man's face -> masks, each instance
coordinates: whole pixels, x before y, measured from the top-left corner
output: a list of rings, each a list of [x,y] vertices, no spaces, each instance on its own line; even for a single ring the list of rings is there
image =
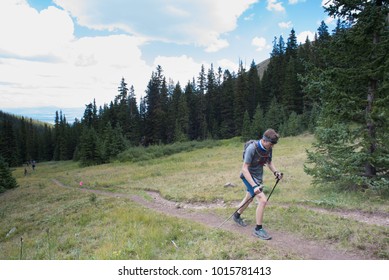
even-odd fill
[[[269,141],[263,140],[262,145],[263,143],[264,148],[268,150],[274,146],[276,144],[274,144]]]

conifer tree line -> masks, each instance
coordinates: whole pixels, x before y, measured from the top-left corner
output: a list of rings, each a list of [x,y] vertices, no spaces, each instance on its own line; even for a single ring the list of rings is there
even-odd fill
[[[54,126],[38,124],[24,118],[18,119],[3,113],[1,119],[2,129],[0,146],[2,155],[12,167],[32,159],[40,161],[45,160],[78,160],[84,165],[105,163],[128,147],[166,144],[182,141],[213,139],[224,139],[242,135],[242,139],[258,138],[267,127],[273,127],[285,135],[297,135],[308,128],[310,117],[310,111],[304,109],[301,84],[297,79],[297,73],[303,69],[302,47],[298,43],[293,29],[285,45],[282,36],[274,41],[274,46],[268,66],[261,79],[254,60],[247,71],[241,62],[237,73],[228,70],[200,67],[199,74],[183,86],[164,76],[162,65],[158,66],[152,73],[144,95],[138,103],[133,86],[129,86],[124,77],[120,80],[115,97],[109,104],[98,106],[94,100],[86,105],[83,117],[69,124],[62,112],[56,112]],[[309,49],[315,45],[308,41]],[[295,60],[290,67],[285,66]]]
[[[33,120],[31,118],[27,119],[23,117],[19,117],[0,111],[0,155],[9,166],[13,167],[35,160],[46,161],[53,160],[53,129],[51,125]],[[62,120],[66,122],[66,119]]]
[[[86,105],[83,117],[70,125],[60,111],[56,113],[54,126],[38,125],[22,118],[12,122],[7,114],[0,115],[1,132],[0,137],[0,152],[5,161],[13,167],[30,159],[41,160],[77,160],[83,165],[106,163],[130,146],[167,144],[182,141],[213,139],[224,139],[238,136],[245,140],[260,137],[266,128],[271,127],[278,131],[282,137],[299,134],[307,130],[315,133],[317,139],[316,148],[308,153],[309,164],[305,168],[317,183],[340,182],[347,187],[381,190],[389,190],[389,148],[387,140],[388,130],[389,68],[388,1],[380,0],[375,1],[351,0],[345,1],[334,1],[325,11],[338,18],[336,28],[330,32],[324,21],[319,25],[313,42],[307,38],[304,44],[298,44],[295,29],[291,30],[288,38],[275,37],[268,65],[260,77],[254,59],[248,69],[241,61],[237,73],[228,70],[200,67],[198,76],[182,85],[164,76],[163,68],[159,65],[152,73],[144,95],[138,105],[133,85],[129,86],[124,77],[120,80],[116,95],[110,103],[98,106],[94,100]]]

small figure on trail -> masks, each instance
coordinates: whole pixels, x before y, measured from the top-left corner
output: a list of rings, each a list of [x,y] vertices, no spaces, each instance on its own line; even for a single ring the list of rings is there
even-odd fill
[[[24,168],[24,176],[27,176],[28,174],[27,168]]]
[[[35,160],[32,160],[32,169],[35,170],[36,163]]]
[[[256,226],[253,233],[256,237],[265,240],[271,239],[271,237],[262,226],[263,216],[267,201],[266,195],[262,192],[263,188],[263,166],[267,165],[270,170],[278,180],[282,179],[282,173],[277,170],[272,161],[272,150],[274,146],[278,142],[279,136],[273,129],[267,129],[260,140],[249,141],[243,153],[243,164],[240,177],[245,185],[247,190],[245,197],[239,205],[239,210],[234,214],[233,218],[236,223],[241,226],[247,226],[247,225],[240,216],[252,201],[255,195],[258,202],[258,204],[256,211]]]

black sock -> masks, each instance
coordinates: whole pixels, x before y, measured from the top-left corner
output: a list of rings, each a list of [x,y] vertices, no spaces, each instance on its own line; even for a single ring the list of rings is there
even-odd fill
[[[236,218],[240,218],[240,216],[241,214],[237,212],[236,211],[235,216]]]
[[[262,229],[262,225],[256,225],[256,226],[255,230],[259,230]]]

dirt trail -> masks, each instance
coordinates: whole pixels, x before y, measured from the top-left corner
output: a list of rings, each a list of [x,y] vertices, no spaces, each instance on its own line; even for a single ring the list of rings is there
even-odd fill
[[[313,207],[304,205],[293,205],[299,207],[300,207],[320,213],[336,215],[347,219],[351,219],[360,222],[372,225],[376,225],[389,227],[389,213],[376,213],[366,212],[355,210],[348,210],[326,209],[317,207]],[[161,197],[158,192],[150,192],[147,193],[154,199],[171,207],[183,208],[194,209],[205,209],[220,208],[233,207],[241,202],[237,201],[234,203],[227,204],[223,201],[219,201],[212,203],[180,203],[169,201]],[[277,203],[272,203],[272,205],[283,207],[288,207],[292,205],[281,205]]]
[[[143,206],[168,215],[197,222],[212,228],[217,228],[228,217],[221,217],[209,212],[199,211],[201,209],[207,209],[229,207],[222,201],[213,204],[195,203],[193,204],[172,202],[165,199],[155,192],[147,192],[153,198],[151,202],[139,196],[119,193],[106,192],[84,188],[75,188],[67,186],[54,179],[52,181],[58,186],[79,191],[88,192],[106,196],[130,199]],[[373,259],[373,257],[365,254],[367,252],[353,252],[336,249],[332,244],[316,241],[304,239],[289,232],[276,231],[272,230],[271,233],[273,239],[269,241],[263,241],[269,243],[269,245],[274,247],[286,256],[291,255],[298,255],[301,259],[322,260],[356,260]],[[259,240],[252,236],[252,227],[239,227],[230,220],[223,225],[221,229],[245,235],[253,240]],[[343,215],[348,218],[355,218],[361,222],[368,221],[360,217],[356,211],[353,215],[345,213],[312,208],[312,210],[322,212],[329,212],[333,214]],[[379,215],[373,220],[382,225],[388,225],[388,219]]]

